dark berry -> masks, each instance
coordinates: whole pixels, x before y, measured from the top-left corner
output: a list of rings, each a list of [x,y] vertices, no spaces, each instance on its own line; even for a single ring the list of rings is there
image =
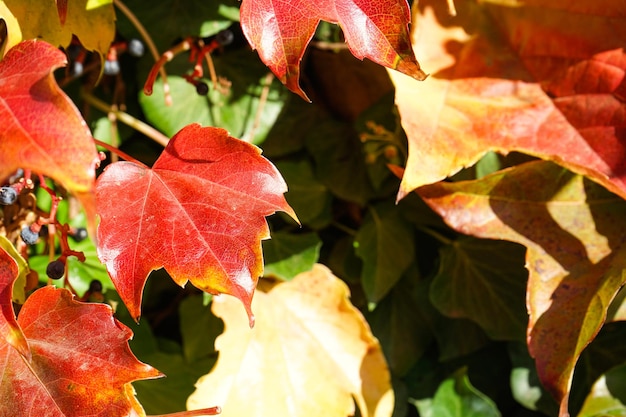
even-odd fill
[[[216,34],[215,39],[220,45],[224,46],[228,45],[232,43],[234,39],[234,34],[231,30],[227,29],[223,29],[225,30],[222,30]]]
[[[208,94],[209,90],[208,84],[206,82],[200,81],[196,84],[196,90],[198,94],[202,96],[206,96]]]
[[[145,47],[143,43],[138,39],[133,38],[128,41],[127,48],[129,54],[135,57],[139,57],[143,56],[145,51]]]
[[[11,187],[5,186],[0,188],[0,204],[5,205],[10,205],[16,202],[17,198],[17,193],[15,189]]]
[[[28,245],[34,245],[37,241],[39,237],[39,233],[34,231],[29,227],[28,226],[24,226],[21,230],[21,237],[24,242]]]
[[[94,292],[102,292],[103,288],[102,283],[98,280],[95,279],[90,282],[90,283],[88,291],[93,293]]]
[[[57,260],[50,262],[46,268],[46,272],[47,276],[51,279],[58,279],[62,278],[65,273],[65,263],[62,261],[57,259]]]
[[[75,229],[75,230],[72,234],[73,239],[78,242],[80,242],[87,238],[88,234],[87,229],[83,227],[80,227]]]
[[[119,74],[120,70],[120,66],[119,61],[115,60],[106,60],[104,64],[104,68],[103,71],[105,75],[112,76]]]

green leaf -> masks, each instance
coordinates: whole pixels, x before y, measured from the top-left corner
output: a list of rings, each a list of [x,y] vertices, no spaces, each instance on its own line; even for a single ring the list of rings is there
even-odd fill
[[[607,417],[611,416],[620,417],[626,415],[626,406],[624,403],[626,400],[626,386],[623,381],[626,381],[626,364],[611,370],[597,380],[585,401],[581,410],[577,417]]]
[[[499,417],[500,413],[493,401],[475,388],[471,383],[467,375],[467,369],[461,369],[453,375],[445,380],[439,387],[433,399],[411,400],[417,408],[421,417]]]
[[[173,102],[172,106],[165,106],[165,101],[162,80],[157,78],[152,96],[140,95],[139,100],[148,120],[167,135],[172,136],[188,124],[196,122],[206,126],[217,126],[227,129],[231,135],[256,144],[262,143],[281,111],[288,92],[261,64],[251,60],[252,52],[244,50],[237,50],[213,59],[217,73],[222,81],[216,90],[210,80],[205,80],[209,85],[210,90],[207,96],[198,95],[194,86],[180,76],[168,76]]]
[[[397,207],[391,204],[381,204],[376,206],[370,206],[370,210],[357,234],[355,239],[357,255],[363,260],[363,268],[362,277],[363,287],[369,302],[376,303],[383,298],[401,277],[413,261],[415,254],[414,232],[411,224],[400,215]]]
[[[548,415],[558,415],[558,405],[552,397],[540,383],[534,360],[530,355],[525,342],[512,342],[507,345],[512,366],[510,381],[512,395],[517,402],[530,410],[534,410],[542,412]]]
[[[148,322],[144,321],[139,324],[135,323],[117,295],[117,294],[111,296],[118,301],[116,317],[131,329],[135,335],[129,344],[133,352],[140,360],[150,364],[166,375],[166,377],[156,380],[132,382],[138,397],[147,414],[160,414],[173,413],[185,409],[188,396],[194,391],[194,385],[198,378],[209,371],[217,358],[210,356],[213,344],[212,340],[206,339],[202,333],[193,335],[200,340],[207,341],[207,355],[192,361],[188,361],[179,344],[171,340],[155,337]],[[191,320],[186,316],[188,321],[197,320],[201,323],[206,323],[201,316],[196,316]],[[202,326],[197,329],[209,334],[208,329]],[[183,343],[187,344],[187,340],[183,338]],[[189,332],[185,332],[186,337]]]
[[[371,197],[374,192],[368,176],[361,143],[354,129],[351,125],[334,120],[328,116],[319,119],[312,129],[301,134],[306,135],[305,144],[307,150],[313,158],[316,177],[327,186],[330,191],[340,198],[363,205]]]
[[[294,234],[283,232],[273,232],[271,240],[263,241],[263,250],[265,261],[265,265],[264,276],[274,276],[283,280],[290,280],[300,273],[311,270],[313,266],[317,261],[319,257],[319,252],[322,244],[316,233]]]
[[[283,176],[288,186],[289,191],[285,196],[287,201],[297,214],[299,219],[302,224],[316,229],[325,227],[332,221],[331,204],[331,196],[326,186],[317,180],[313,173],[313,169],[309,161],[304,160],[294,161],[290,160],[288,161],[279,161],[275,164]]]
[[[444,315],[455,318],[468,318],[479,324],[492,339],[501,340],[524,340],[528,319],[525,304],[527,273],[524,267],[524,258],[525,250],[523,246],[501,241],[483,240],[470,237],[461,237],[440,249],[440,268],[430,288],[430,296],[433,303]]]
[[[393,288],[380,302],[372,312],[365,314],[374,334],[380,342],[390,367],[395,375],[404,376],[416,362],[426,351],[434,339],[428,320],[423,317],[418,305],[420,301],[419,293],[428,291],[427,281],[419,280],[417,268],[414,263]]]
[[[195,295],[186,298],[182,301],[179,308],[180,320],[180,329],[183,343],[182,347],[185,360],[190,363],[207,359],[215,360],[217,357],[217,353],[214,348],[215,339],[223,332],[224,328],[223,322],[212,313],[210,306],[205,303],[203,295]]]

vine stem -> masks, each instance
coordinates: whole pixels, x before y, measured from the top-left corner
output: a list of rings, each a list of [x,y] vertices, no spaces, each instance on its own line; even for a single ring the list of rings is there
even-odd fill
[[[129,162],[132,162],[145,168],[149,170],[149,167],[140,161],[122,151],[115,147],[105,142],[99,140],[95,138],[92,138],[95,144],[104,148],[117,155],[121,158]]]
[[[136,28],[146,43],[155,61],[158,62],[161,57],[151,37],[145,28],[130,9],[120,0],[113,0],[115,5],[131,22]],[[167,80],[167,75],[164,67],[162,65],[159,70],[163,84],[163,87],[166,105],[171,107],[172,101],[169,84]]]
[[[151,126],[135,118],[129,114],[118,109],[116,109],[87,92],[83,90],[81,96],[84,100],[98,109],[108,114],[114,114],[117,119],[118,120],[136,130],[142,133],[164,147],[169,143],[169,138]]]

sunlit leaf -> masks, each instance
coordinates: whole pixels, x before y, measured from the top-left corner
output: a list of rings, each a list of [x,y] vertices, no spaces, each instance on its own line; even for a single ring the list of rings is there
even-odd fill
[[[198,380],[196,392],[189,398],[188,407],[194,409],[221,404],[223,417],[250,415],[295,416],[342,416],[353,415],[356,401],[362,416],[390,416],[393,409],[393,392],[390,385],[390,377],[378,342],[371,334],[363,316],[349,303],[347,286],[320,264],[311,271],[301,274],[290,281],[274,285],[262,280],[263,291],[256,294],[253,302],[257,317],[257,325],[251,332],[245,318],[232,298],[214,297],[212,308],[216,315],[225,321],[225,332],[215,342],[220,354],[214,371]]]
[[[623,84],[626,61],[623,48],[626,37],[623,9],[620,2],[584,3],[550,0],[541,2],[455,1],[458,13],[454,18],[447,11],[445,2],[429,0],[421,2],[416,10],[413,44],[420,61],[433,75],[422,83],[392,71],[391,76],[396,86],[396,101],[409,142],[409,158],[399,197],[422,185],[436,182],[476,162],[490,150],[506,153],[515,150],[557,162],[571,170],[588,176],[614,192],[626,197],[626,177],[624,169],[623,102]]]
[[[240,8],[242,29],[253,49],[257,49],[262,60],[290,90],[307,99],[306,95],[299,85],[300,62],[305,50],[321,20],[339,24],[343,29],[347,44],[353,54],[360,59],[368,58],[384,66],[397,69],[421,81],[426,77],[416,60],[411,49],[408,32],[410,14],[407,0],[352,1],[344,0],[325,0],[315,3],[304,0],[285,2],[276,2],[269,0],[244,0]]]
[[[257,147],[229,136],[225,130],[216,128],[203,128],[196,124],[186,127],[170,140],[167,147],[151,169],[131,162],[120,162],[110,165],[98,179],[96,190],[96,199],[101,220],[98,230],[98,257],[105,265],[122,299],[135,319],[140,316],[143,287],[150,271],[164,267],[176,283],[182,286],[190,280],[196,287],[211,293],[228,293],[242,300],[253,324],[253,317],[250,304],[257,281],[263,271],[261,240],[270,237],[265,217],[277,211],[284,211],[296,218],[283,196],[287,187],[275,167],[261,155]]]
[[[23,1],[18,0],[3,0],[20,24],[24,39],[40,38],[56,46],[68,47],[74,34],[85,48],[92,51],[97,51],[101,56],[105,56],[115,36],[115,14],[112,2],[104,2],[96,7],[87,7],[89,0],[63,0],[58,2],[65,5],[63,14],[62,8],[58,8],[56,0]]]

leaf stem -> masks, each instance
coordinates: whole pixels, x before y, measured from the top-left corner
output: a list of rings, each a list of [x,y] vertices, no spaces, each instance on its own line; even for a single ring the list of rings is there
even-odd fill
[[[438,232],[428,227],[422,226],[416,226],[419,230],[429,235],[434,238],[438,241],[445,245],[449,245],[453,244],[454,240],[449,238]]]
[[[146,43],[155,61],[159,61],[161,57],[151,37],[145,28],[130,9],[120,0],[114,0],[115,6],[128,18],[138,31]],[[172,103],[169,84],[167,81],[167,74],[164,67],[160,66],[159,70],[162,80],[166,105],[170,106]]]
[[[152,415],[147,417],[192,417],[207,416],[211,416],[216,415],[221,413],[221,408],[218,406],[214,407],[195,410],[190,410],[186,411],[160,415]]]
[[[83,90],[81,96],[84,100],[98,109],[108,114],[113,113],[118,120],[136,130],[142,133],[164,147],[169,143],[169,138],[151,126],[120,110],[116,109],[87,92]]]
[[[104,148],[115,154],[121,158],[129,162],[132,162],[148,169],[150,168],[140,161],[115,147],[105,142],[99,140],[93,137],[95,144]]]

